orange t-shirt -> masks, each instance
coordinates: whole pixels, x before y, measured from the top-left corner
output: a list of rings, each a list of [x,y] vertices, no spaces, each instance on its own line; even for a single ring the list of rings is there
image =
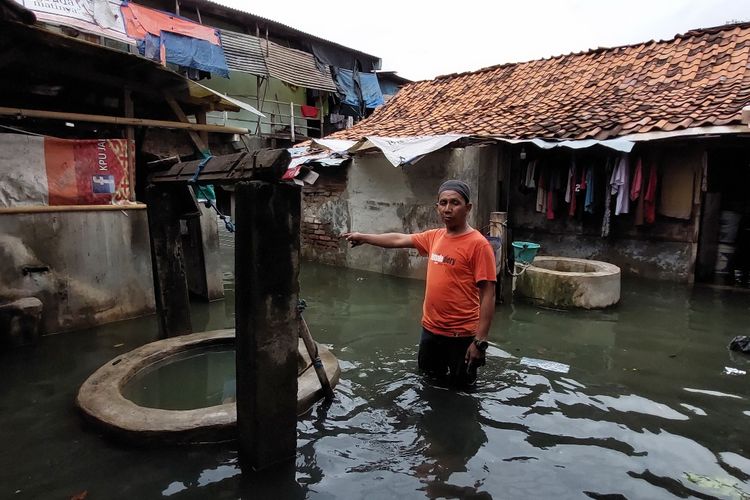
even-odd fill
[[[470,336],[475,334],[479,323],[480,298],[477,283],[481,281],[496,282],[496,270],[493,250],[486,238],[479,231],[474,230],[458,236],[449,236],[443,228],[411,235],[413,244],[420,254],[429,257],[426,280],[426,287],[423,311],[422,325],[429,331],[436,334],[451,336]]]

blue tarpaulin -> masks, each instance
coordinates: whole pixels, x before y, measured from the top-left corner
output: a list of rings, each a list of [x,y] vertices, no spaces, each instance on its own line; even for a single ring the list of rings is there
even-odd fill
[[[222,48],[207,41],[169,32],[162,31],[158,37],[147,33],[145,40],[138,42],[138,47],[141,54],[148,58],[159,61],[161,45],[165,46],[166,62],[200,70],[228,78],[229,72],[224,53]]]
[[[344,95],[342,102],[349,105],[358,107],[363,101],[366,108],[373,108],[385,104],[376,73],[372,73],[352,72],[354,71],[339,68],[335,68],[336,83]]]

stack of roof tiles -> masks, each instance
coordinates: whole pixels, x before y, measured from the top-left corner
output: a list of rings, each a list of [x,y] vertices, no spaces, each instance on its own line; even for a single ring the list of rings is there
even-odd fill
[[[741,109],[750,103],[750,22],[691,31],[670,40],[597,50],[533,61],[495,66],[473,72],[449,75],[407,85],[386,105],[351,129],[336,133],[333,137],[355,139],[368,135],[387,136],[435,135],[452,133],[488,137],[570,139],[603,139],[637,133],[677,130],[692,127],[739,124]]]

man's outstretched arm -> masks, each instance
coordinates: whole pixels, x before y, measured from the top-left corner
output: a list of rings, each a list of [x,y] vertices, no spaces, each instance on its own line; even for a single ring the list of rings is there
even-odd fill
[[[384,248],[415,248],[410,234],[398,233],[391,233],[373,234],[354,232],[349,233],[344,233],[340,236],[350,242],[353,247],[363,244],[368,244]]]

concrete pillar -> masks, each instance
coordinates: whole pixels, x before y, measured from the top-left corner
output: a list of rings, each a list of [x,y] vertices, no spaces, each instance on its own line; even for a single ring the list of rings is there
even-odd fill
[[[220,254],[218,228],[215,211],[201,203],[199,207],[201,216],[187,219],[187,234],[182,236],[182,241],[186,270],[188,286],[190,293],[207,301],[212,301],[224,298],[223,279]]]
[[[298,316],[297,312],[300,238],[300,189],[295,186],[254,181],[238,183],[235,192],[236,212],[235,259],[237,414],[238,434],[241,464],[247,470],[258,470],[296,457]]]
[[[165,338],[192,333],[189,299],[180,232],[180,223],[177,197],[171,189],[150,185],[146,190],[154,281],[154,290],[161,337]]]

